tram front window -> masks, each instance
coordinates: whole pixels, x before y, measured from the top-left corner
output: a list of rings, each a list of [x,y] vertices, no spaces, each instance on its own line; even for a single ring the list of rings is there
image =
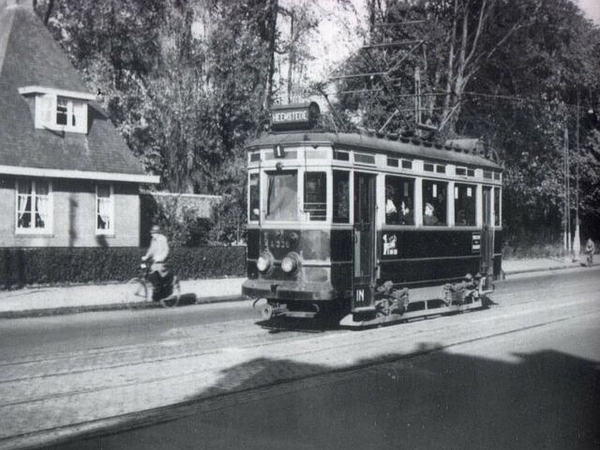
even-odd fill
[[[446,225],[447,217],[447,184],[448,183],[428,180],[423,180],[422,186],[423,212],[423,224],[436,226],[437,225]]]
[[[494,225],[498,227],[501,226],[501,192],[499,188],[494,188]]]
[[[307,218],[312,221],[322,221],[326,220],[327,208],[327,189],[326,172],[306,172],[304,180],[304,211],[307,215]]]
[[[297,172],[293,171],[280,171],[268,173],[268,190],[266,219],[275,221],[296,220],[298,216],[297,193],[298,187],[297,176]]]
[[[251,221],[255,221],[259,220],[260,212],[260,204],[259,200],[260,190],[259,174],[255,173],[251,173],[249,177],[249,217]]]
[[[333,223],[349,223],[350,215],[350,207],[349,202],[350,198],[349,189],[349,172],[345,171],[333,171]]]

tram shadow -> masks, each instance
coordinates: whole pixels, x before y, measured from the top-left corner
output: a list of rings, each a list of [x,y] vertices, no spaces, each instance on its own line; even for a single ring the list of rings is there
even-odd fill
[[[255,323],[272,334],[290,332],[317,333],[321,333],[334,330],[341,328],[336,320],[331,318],[325,318],[318,320],[309,320],[301,318],[278,317],[270,320],[261,320]]]
[[[227,432],[231,437],[222,448],[260,448],[260,436],[266,433],[289,449],[305,449],[309,438],[311,448],[345,449],[353,448],[392,449],[476,449],[543,448],[548,449],[597,448],[600,443],[600,369],[596,362],[552,350],[529,353],[515,353],[503,360],[498,360],[448,353],[436,343],[420,343],[414,355],[389,354],[360,361],[352,369],[338,371],[324,366],[260,358],[224,371],[218,386],[206,393],[210,397],[223,394],[223,386],[236,386],[235,391],[250,393],[258,387],[278,386],[276,396],[268,389],[247,404],[247,394],[241,394],[235,406],[217,414],[203,415],[202,438],[209,444]],[[292,375],[288,383],[281,384],[281,374]],[[296,430],[310,430],[310,435],[301,436]],[[261,419],[247,420],[258,412]]]

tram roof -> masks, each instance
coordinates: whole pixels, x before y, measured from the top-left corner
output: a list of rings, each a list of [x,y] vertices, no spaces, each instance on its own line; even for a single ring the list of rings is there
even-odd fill
[[[448,162],[456,164],[476,166],[503,170],[499,164],[486,157],[475,149],[466,149],[458,145],[441,145],[415,139],[400,137],[398,139],[384,138],[364,134],[354,133],[296,132],[298,133],[271,133],[254,140],[247,145],[248,150],[276,145],[284,145],[328,144],[334,145],[337,149],[354,150],[371,153],[385,153],[393,155]]]

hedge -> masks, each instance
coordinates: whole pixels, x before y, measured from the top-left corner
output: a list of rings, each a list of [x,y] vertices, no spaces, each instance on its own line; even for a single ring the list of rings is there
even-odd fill
[[[101,283],[126,281],[139,273],[140,258],[145,253],[145,249],[134,247],[92,248],[8,248],[0,249],[0,287],[5,289],[30,285],[40,285]],[[170,267],[182,279],[241,277],[246,274],[246,248],[242,246],[204,246],[195,248],[177,247],[171,248]]]

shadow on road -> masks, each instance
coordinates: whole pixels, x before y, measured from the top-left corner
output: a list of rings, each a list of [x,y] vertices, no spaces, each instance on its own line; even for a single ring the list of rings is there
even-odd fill
[[[195,448],[218,449],[428,449],[595,449],[600,448],[600,375],[598,363],[554,351],[516,354],[514,363],[453,354],[439,350],[438,344],[422,343],[419,357],[391,354],[376,360],[361,361],[362,368],[335,372],[323,366],[260,358],[224,371],[219,383],[190,400],[185,409],[162,414],[162,422],[151,425],[132,422],[100,431],[104,435],[76,441],[52,448],[65,450],[118,449],[182,449]],[[280,384],[282,379],[295,378],[293,382]],[[216,395],[222,399],[210,405]],[[123,428],[144,427],[122,432]],[[255,389],[274,385],[271,389]]]

